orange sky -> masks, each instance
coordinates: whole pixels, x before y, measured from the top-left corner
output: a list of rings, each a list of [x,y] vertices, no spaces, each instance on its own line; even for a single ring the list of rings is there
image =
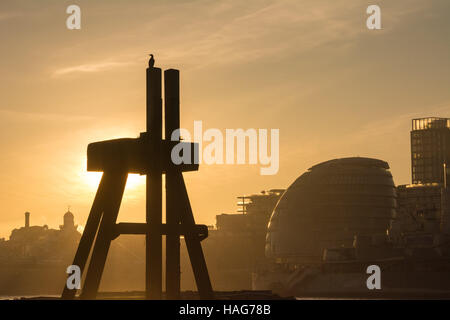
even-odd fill
[[[396,184],[410,182],[409,130],[411,118],[426,116],[450,117],[450,35],[449,2],[445,0],[350,1],[346,0],[229,1],[76,1],[82,11],[82,30],[68,30],[65,26],[67,1],[2,0],[0,4],[0,148],[0,237],[8,237],[12,228],[23,225],[23,212],[31,211],[31,223],[57,228],[70,204],[77,223],[84,224],[95,193],[96,177],[85,172],[87,143],[120,137],[136,137],[145,127],[145,70],[148,53],[155,53],[158,67],[181,69],[182,126],[192,131],[194,120],[202,120],[204,128],[274,128],[280,130],[280,170],[276,176],[260,176],[259,165],[202,165],[198,172],[184,174],[198,223],[214,224],[216,214],[235,211],[237,196],[272,188],[285,188],[311,165],[333,158],[360,155],[389,161]],[[133,177],[132,188],[127,189],[119,219],[123,221],[144,221],[143,178]],[[378,3],[382,11],[382,30],[368,31],[365,25],[367,5]]]

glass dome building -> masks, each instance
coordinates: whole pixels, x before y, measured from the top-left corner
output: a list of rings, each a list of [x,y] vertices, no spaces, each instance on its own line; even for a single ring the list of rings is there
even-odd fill
[[[395,215],[396,203],[395,185],[387,162],[377,159],[355,157],[331,160],[315,165],[299,177],[286,191],[280,199],[271,216],[266,237],[266,256],[270,258],[284,259],[302,262],[309,261],[320,261],[325,248],[352,247],[354,236],[367,236],[385,234],[391,220]]]

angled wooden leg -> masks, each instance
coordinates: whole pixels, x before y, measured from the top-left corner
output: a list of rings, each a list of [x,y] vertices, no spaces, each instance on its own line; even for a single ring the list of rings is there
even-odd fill
[[[182,174],[181,172],[177,172],[177,190],[179,193],[181,211],[180,214],[181,224],[192,231],[184,236],[193,271],[199,293],[201,299],[213,299],[213,291],[206,263],[202,249],[199,237],[195,232],[195,222],[187,191]]]
[[[111,183],[110,178],[108,174],[103,174],[91,209],[81,238],[72,264],[79,267],[82,275],[88,259],[96,234],[99,226],[103,211],[103,206],[105,195],[106,186]],[[64,299],[72,299],[76,296],[77,289],[68,290],[66,283],[61,298]]]
[[[104,211],[95,242],[90,262],[82,292],[80,297],[83,299],[95,299],[100,283],[101,278],[112,239],[113,231],[117,218],[127,178],[127,172],[115,173],[109,173],[105,172],[104,175],[110,175],[108,182],[110,182],[106,187],[104,202]]]

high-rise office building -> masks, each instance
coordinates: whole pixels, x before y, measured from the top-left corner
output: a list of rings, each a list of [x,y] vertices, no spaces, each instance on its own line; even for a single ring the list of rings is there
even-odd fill
[[[450,119],[446,118],[428,117],[430,118],[412,119],[412,125],[411,138],[412,184],[441,183],[445,183],[444,172],[444,163],[448,167],[450,163]]]
[[[402,233],[409,232],[422,232],[434,234],[439,232],[450,233],[450,191],[448,187],[450,162],[450,118],[427,117],[429,118],[412,119],[411,145],[412,184],[397,186],[397,217],[393,223],[391,233],[401,230]]]

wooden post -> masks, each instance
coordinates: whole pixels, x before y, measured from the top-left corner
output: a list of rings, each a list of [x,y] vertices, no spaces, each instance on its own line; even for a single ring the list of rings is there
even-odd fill
[[[165,94],[164,98],[165,108],[165,140],[171,140],[172,132],[180,128],[180,120],[179,71],[174,69],[170,69],[164,71]],[[180,295],[180,234],[172,233],[166,236],[166,291],[168,299],[179,299]],[[172,168],[166,171],[166,223],[169,229],[175,230],[180,222],[180,210],[178,198],[179,197],[176,191],[176,168]]]
[[[161,233],[162,215],[162,180],[161,157],[162,125],[161,73],[161,69],[151,67],[146,69],[147,89],[147,132],[149,135],[149,150],[143,151],[148,153],[149,168],[146,178],[146,221],[149,225],[151,232],[146,235],[146,297],[149,299],[161,299],[162,289],[162,237]]]

